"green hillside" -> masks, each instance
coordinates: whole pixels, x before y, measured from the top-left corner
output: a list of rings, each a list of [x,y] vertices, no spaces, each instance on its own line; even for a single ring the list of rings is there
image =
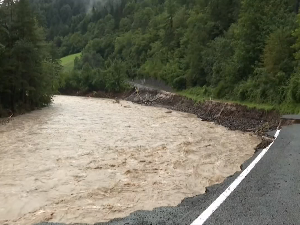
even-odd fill
[[[71,71],[73,69],[74,65],[74,61],[76,57],[80,57],[81,53],[77,53],[77,54],[68,55],[68,56],[61,58],[61,63],[64,69],[64,71]]]
[[[46,36],[48,41],[52,41],[59,50],[61,57],[82,52],[82,57],[75,62],[75,68],[65,83],[76,90],[93,91],[120,91],[124,89],[125,79],[146,78],[153,78],[164,81],[178,91],[194,88],[201,91],[205,97],[230,101],[239,101],[260,104],[278,105],[300,104],[300,21],[299,10],[300,0],[267,0],[263,1],[247,0],[114,0],[107,1],[65,0],[49,1],[31,0],[32,7],[36,9],[37,19],[42,25],[46,26]],[[66,69],[73,67],[72,63]]]

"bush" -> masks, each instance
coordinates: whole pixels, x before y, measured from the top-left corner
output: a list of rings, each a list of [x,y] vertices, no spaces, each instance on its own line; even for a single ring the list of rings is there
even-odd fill
[[[231,93],[233,89],[231,85],[223,81],[222,80],[214,90],[214,97],[216,97],[218,99],[224,98],[229,94]]]
[[[118,92],[122,92],[128,88],[126,81],[126,68],[124,62],[117,60],[109,60],[105,63],[107,68],[104,70],[97,68],[92,68],[89,63],[85,63],[82,70],[74,70],[70,72],[65,72],[61,74],[60,83],[60,92],[78,91],[89,92],[97,91]]]
[[[173,84],[172,86],[177,90],[182,90],[186,89],[186,84],[187,82],[185,77],[184,76],[180,76],[180,77],[174,79]]]
[[[126,67],[124,63],[120,60],[110,60],[105,64],[107,64],[107,68],[104,72],[105,76],[105,81],[106,85],[105,87],[105,91],[114,92],[121,92],[127,89],[126,80]]]
[[[294,74],[290,81],[289,87],[288,88],[288,92],[287,99],[289,102],[296,103],[300,103],[300,75],[298,74]]]

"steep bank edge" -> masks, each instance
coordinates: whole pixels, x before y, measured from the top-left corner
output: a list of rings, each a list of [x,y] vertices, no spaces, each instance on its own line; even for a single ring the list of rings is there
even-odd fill
[[[213,122],[226,127],[231,130],[238,130],[246,132],[254,132],[259,135],[261,135],[270,130],[275,130],[280,122],[280,116],[279,112],[273,111],[267,111],[259,109],[250,109],[245,106],[232,103],[227,103],[215,101],[206,101],[202,103],[196,103],[192,100],[174,93],[167,92],[148,89],[139,89],[139,91],[132,92],[129,96],[124,99],[136,103],[146,105],[164,107],[173,110],[195,114],[204,121]]]

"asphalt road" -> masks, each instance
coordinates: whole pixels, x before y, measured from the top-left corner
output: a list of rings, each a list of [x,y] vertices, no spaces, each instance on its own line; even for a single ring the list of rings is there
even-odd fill
[[[295,125],[283,128],[278,138],[269,151],[256,166],[249,175],[210,218],[205,224],[209,225],[224,224],[279,224],[300,224],[300,178],[299,174],[300,170],[300,125]]]
[[[258,224],[262,225],[273,224],[279,225],[284,224],[300,224],[300,125],[293,125],[288,127],[284,127],[279,136],[267,153],[229,197],[225,201],[211,216],[204,224],[207,225],[222,225],[226,224],[235,225],[248,225]],[[112,221],[108,223],[99,223],[99,225],[184,225],[190,225],[237,177],[241,173],[236,173],[234,176],[230,177],[222,184],[207,188],[207,194],[185,199],[181,204],[176,207],[165,207],[156,209],[152,211],[142,211],[136,212],[125,218]],[[242,165],[242,169],[245,169],[260,152]],[[42,225],[53,225],[53,223],[45,223]]]

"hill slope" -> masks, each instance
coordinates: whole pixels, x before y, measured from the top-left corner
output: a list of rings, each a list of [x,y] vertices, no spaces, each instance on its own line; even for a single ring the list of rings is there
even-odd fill
[[[74,67],[74,61],[76,57],[80,57],[81,53],[77,53],[77,54],[68,55],[68,56],[61,58],[61,63],[64,69],[64,71],[71,71]]]

